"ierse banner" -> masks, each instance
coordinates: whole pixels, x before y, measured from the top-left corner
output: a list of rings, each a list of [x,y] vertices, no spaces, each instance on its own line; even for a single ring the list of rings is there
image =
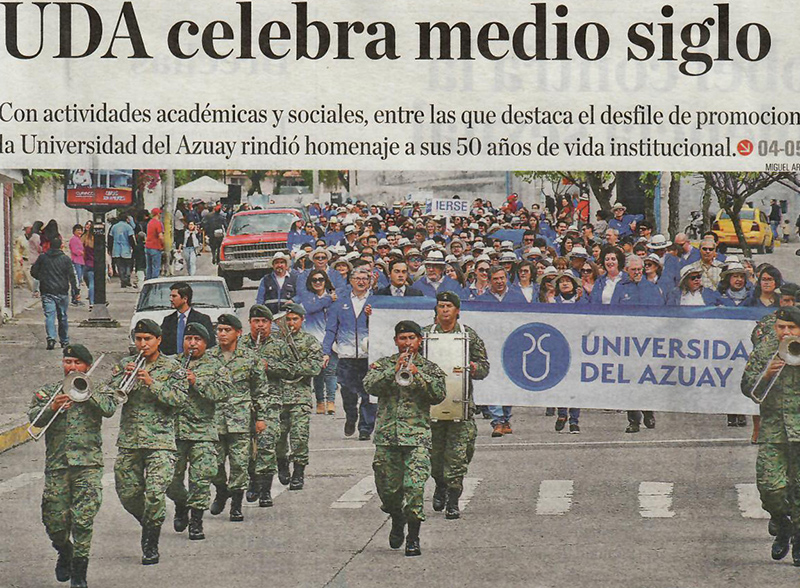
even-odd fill
[[[638,409],[687,413],[758,414],[757,406],[740,392],[741,377],[751,349],[750,336],[756,320],[765,312],[751,309],[663,308],[628,307],[624,309],[604,307],[566,307],[562,305],[523,307],[516,305],[502,306],[486,303],[464,302],[462,306],[460,322],[474,328],[486,344],[491,366],[489,378],[475,383],[475,400],[479,404],[617,409],[621,410]],[[370,362],[396,352],[393,342],[393,326],[402,319],[416,320],[423,327],[433,322],[433,299],[374,297],[370,328]]]
[[[446,217],[457,216],[468,216],[470,212],[470,202],[466,200],[456,199],[432,199],[427,212],[430,214],[438,215]]]

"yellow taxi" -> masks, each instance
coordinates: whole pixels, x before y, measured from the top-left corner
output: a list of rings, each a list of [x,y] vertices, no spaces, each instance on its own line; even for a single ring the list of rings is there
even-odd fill
[[[758,253],[771,253],[774,248],[774,237],[766,215],[758,208],[743,207],[740,214],[741,227],[748,245],[756,248]],[[720,209],[710,229],[719,237],[719,243],[738,248],[739,242],[731,219],[726,211]]]

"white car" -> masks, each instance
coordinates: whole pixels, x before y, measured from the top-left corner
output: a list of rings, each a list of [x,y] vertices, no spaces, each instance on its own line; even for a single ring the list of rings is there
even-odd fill
[[[150,279],[144,282],[130,324],[130,340],[132,345],[134,338],[133,330],[137,321],[147,318],[151,319],[160,325],[165,317],[174,311],[170,301],[170,286],[177,282],[187,282],[192,288],[193,292],[192,307],[209,316],[214,326],[221,314],[236,314],[237,309],[245,307],[243,302],[233,302],[224,279],[216,276],[176,276],[172,277]]]

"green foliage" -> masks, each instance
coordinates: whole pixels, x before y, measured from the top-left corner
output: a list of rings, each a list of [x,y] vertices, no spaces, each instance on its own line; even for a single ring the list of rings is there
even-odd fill
[[[61,183],[64,181],[64,174],[63,170],[52,170],[35,169],[31,170],[22,170],[23,178],[23,182],[14,186],[13,193],[15,199],[28,197],[32,197],[38,201],[39,192],[44,185],[50,182]]]

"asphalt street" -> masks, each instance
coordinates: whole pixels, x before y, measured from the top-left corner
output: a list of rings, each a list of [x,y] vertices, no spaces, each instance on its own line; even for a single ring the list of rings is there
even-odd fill
[[[112,476],[119,416],[106,423],[104,430],[105,476],[104,503],[97,518],[88,576],[90,587],[202,587],[268,585],[323,587],[409,586],[421,581],[434,586],[549,586],[650,587],[795,586],[800,580],[800,571],[787,560],[772,562],[766,515],[760,508],[755,489],[755,447],[749,443],[750,428],[728,428],[722,415],[657,414],[657,428],[626,436],[624,413],[596,410],[581,414],[581,435],[554,432],[554,419],[539,408],[515,409],[514,435],[492,440],[488,421],[479,421],[478,448],[467,478],[461,521],[449,521],[426,505],[428,519],[421,529],[423,556],[409,559],[388,547],[388,517],[380,511],[371,476],[372,444],[343,436],[344,415],[339,405],[336,416],[312,415],[311,458],[303,492],[286,491],[275,482],[275,507],[266,509],[247,504],[244,523],[230,523],[226,515],[206,516],[206,541],[193,541],[171,530],[172,504],[162,535],[160,565],[141,567],[138,523],[119,506]],[[41,523],[40,504],[43,484],[44,444],[29,442],[0,454],[0,587],[24,588],[57,585],[53,573],[56,558]],[[0,330],[0,355],[9,370],[0,389],[3,421],[21,417],[31,393],[42,383],[60,379],[57,352],[45,352],[39,307],[34,307]],[[73,331],[73,341],[88,340],[91,347],[120,355],[126,348],[127,321],[136,295],[110,284],[111,313],[124,325],[120,329]],[[756,260],[769,259],[791,276],[799,267],[794,244]],[[256,283],[247,283],[233,298],[252,304]],[[86,310],[70,311],[75,329]],[[202,256],[200,269],[209,273],[208,256]]]

